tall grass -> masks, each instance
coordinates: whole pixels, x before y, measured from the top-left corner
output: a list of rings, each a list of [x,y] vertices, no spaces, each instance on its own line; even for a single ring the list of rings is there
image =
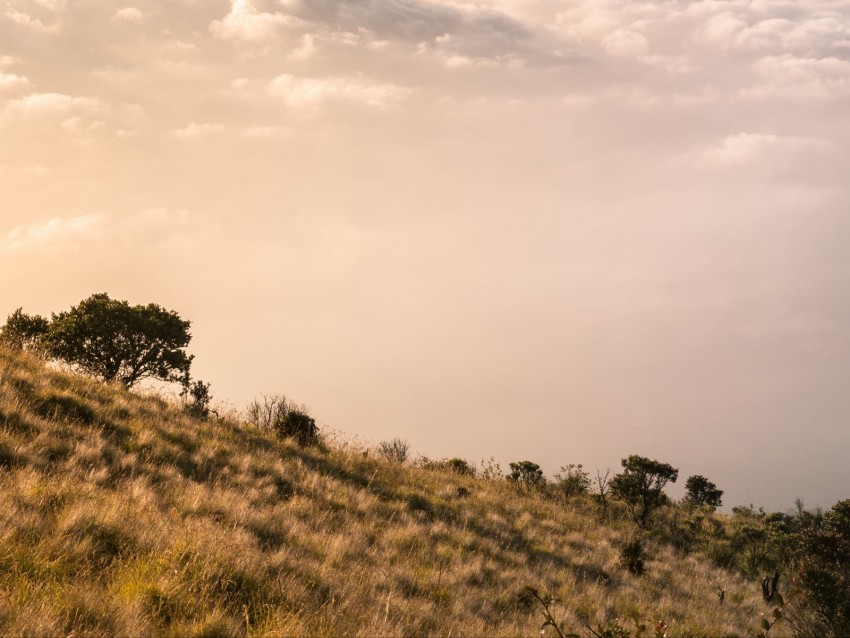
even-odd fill
[[[321,447],[300,447],[236,419],[195,420],[174,404],[50,369],[36,358],[0,350],[0,633],[44,635],[381,635],[538,635],[539,612],[520,595],[527,585],[544,587],[559,600],[559,616],[575,629],[635,613],[670,624],[669,635],[753,635],[762,606],[754,585],[694,555],[683,556],[667,545],[650,544],[645,576],[639,577],[619,568],[620,550],[632,529],[624,520],[602,524],[581,499],[565,505],[532,493],[519,493],[506,481],[489,481],[447,469],[415,467],[373,458],[357,445],[338,441]],[[729,593],[725,604],[719,606],[713,583],[723,582]]]

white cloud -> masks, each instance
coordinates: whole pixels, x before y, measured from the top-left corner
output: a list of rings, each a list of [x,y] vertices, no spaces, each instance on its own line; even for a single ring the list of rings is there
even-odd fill
[[[270,94],[285,101],[292,108],[313,108],[329,102],[350,102],[363,104],[373,107],[385,107],[402,101],[411,93],[411,89],[388,83],[368,84],[356,79],[335,77],[321,79],[309,78],[298,78],[288,74],[281,74],[268,83],[268,90]]]
[[[57,93],[34,93],[24,97],[9,101],[4,109],[4,115],[21,115],[25,116],[43,113],[61,113],[76,109],[96,111],[102,108],[101,102],[95,98],[83,97],[78,97]]]
[[[745,96],[754,97],[778,97],[812,99],[827,99],[850,95],[850,61],[833,57],[825,58],[801,58],[788,53],[781,56],[769,56],[761,59],[755,65],[755,70],[762,81],[742,91]]]
[[[833,145],[822,140],[799,137],[784,137],[773,134],[751,133],[740,133],[726,137],[718,146],[704,151],[701,156],[702,163],[715,166],[735,166],[747,164],[762,163],[769,166],[780,163],[789,158],[800,158],[801,154],[822,153],[833,149]]]
[[[44,222],[37,222],[16,227],[6,235],[2,245],[5,250],[16,251],[57,246],[67,246],[82,239],[94,236],[102,230],[109,218],[102,214],[89,214],[81,216],[64,218],[54,218]]]
[[[645,36],[635,31],[628,29],[617,29],[607,36],[602,43],[605,49],[613,55],[620,56],[632,56],[643,55],[649,49],[649,42]]]
[[[0,90],[7,90],[21,88],[31,84],[28,78],[14,74],[4,73],[0,70]]]
[[[220,124],[200,123],[192,122],[185,127],[180,129],[173,129],[169,131],[170,135],[176,138],[184,140],[190,140],[205,137],[219,133],[225,130],[224,126]]]
[[[42,19],[35,17],[28,13],[22,11],[8,10],[5,15],[16,23],[26,28],[46,33],[53,33],[58,32],[61,28],[61,21],[58,19],[51,23],[45,23]]]
[[[143,12],[139,9],[134,7],[126,7],[117,11],[115,15],[116,19],[128,22],[137,22],[141,20],[143,16]]]
[[[281,28],[296,23],[296,19],[289,15],[278,12],[265,12],[257,10],[252,0],[231,0],[231,7],[229,12],[223,19],[215,21],[210,24],[210,29],[215,35],[227,39],[234,39],[246,41],[262,41],[277,35]]]
[[[301,36],[300,45],[291,54],[293,58],[300,59],[305,59],[313,57],[319,49],[316,42],[316,37],[312,34],[305,34]]]

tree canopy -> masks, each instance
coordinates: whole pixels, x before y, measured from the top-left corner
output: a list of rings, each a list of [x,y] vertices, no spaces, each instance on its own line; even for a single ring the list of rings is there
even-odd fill
[[[31,350],[38,349],[41,345],[42,340],[48,331],[49,321],[45,318],[38,315],[28,315],[19,308],[7,317],[6,323],[0,330],[0,343],[9,347],[20,350]]]
[[[722,499],[723,491],[718,489],[716,485],[705,477],[700,475],[692,475],[686,481],[685,486],[686,492],[685,501],[693,505],[700,506],[707,506],[714,509],[722,505]]]
[[[106,293],[91,295],[65,313],[53,314],[45,340],[49,354],[107,382],[116,381],[129,387],[146,378],[180,382],[187,377],[193,357],[184,352],[192,337],[189,332],[190,322],[182,319],[176,312],[167,310],[156,304],[130,306],[128,302],[111,299]]]
[[[640,527],[646,527],[650,513],[668,501],[663,489],[668,482],[675,482],[678,477],[678,470],[670,465],[659,461],[636,455],[631,455],[627,458],[622,460],[623,472],[615,476],[611,482],[611,490],[614,495],[625,503],[632,517]]]

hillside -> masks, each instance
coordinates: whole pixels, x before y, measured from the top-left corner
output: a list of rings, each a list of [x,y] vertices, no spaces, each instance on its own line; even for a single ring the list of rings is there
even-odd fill
[[[517,491],[507,482],[387,463],[355,445],[332,441],[320,448],[302,448],[235,420],[200,421],[186,416],[178,405],[51,369],[36,358],[0,351],[0,633],[33,635],[148,634],[211,635],[538,635],[543,619],[539,605],[517,596],[527,584],[555,595],[554,615],[573,631],[637,613],[651,621],[666,620],[670,635],[754,635],[764,608],[756,584],[714,566],[697,554],[683,555],[664,545],[650,544],[647,573],[639,578],[618,567],[619,549],[634,527],[624,520],[602,524],[586,500],[568,505]],[[728,591],[725,604],[720,605],[713,584],[721,582]]]

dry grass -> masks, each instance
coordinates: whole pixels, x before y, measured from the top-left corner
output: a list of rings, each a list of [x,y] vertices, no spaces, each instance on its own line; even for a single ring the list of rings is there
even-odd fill
[[[638,578],[618,568],[618,548],[631,530],[625,521],[601,525],[585,503],[567,507],[534,495],[519,495],[508,483],[383,462],[351,444],[331,443],[325,449],[299,448],[236,421],[199,422],[184,415],[177,406],[46,368],[39,360],[0,350],[0,633],[46,635],[381,635],[538,635],[540,610],[516,596],[527,585],[545,588],[560,601],[554,613],[574,629],[635,613],[671,624],[670,635],[753,635],[761,606],[755,586],[693,555],[682,557],[666,546],[651,546],[646,576]],[[719,606],[711,583],[723,582],[729,591],[726,604]]]

